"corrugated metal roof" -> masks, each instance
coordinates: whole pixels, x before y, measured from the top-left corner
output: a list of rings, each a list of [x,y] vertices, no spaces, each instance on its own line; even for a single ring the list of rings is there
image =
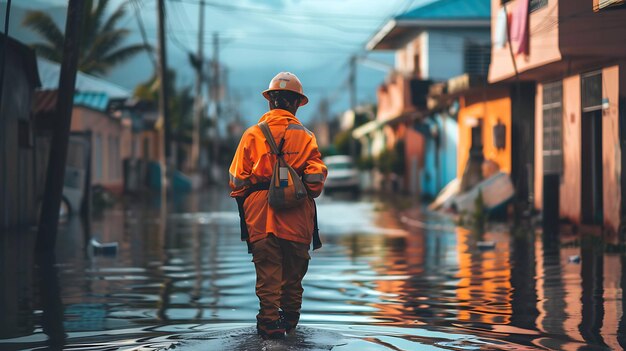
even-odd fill
[[[130,91],[118,85],[97,77],[86,74],[81,72],[77,72],[76,81],[76,90],[83,92],[90,92],[105,93],[110,99],[127,98],[132,96]],[[60,69],[60,65],[55,63],[38,57],[37,62],[43,90],[54,90],[58,88]]]
[[[90,108],[98,111],[105,112],[107,109],[109,101],[108,95],[104,93],[94,92],[76,92],[74,96],[74,104]]]
[[[41,91],[36,91],[34,95],[32,110],[35,115],[46,114],[55,112],[58,90],[43,90]]]
[[[455,29],[473,28],[488,31],[490,27],[490,17],[491,7],[490,0],[438,0],[396,16],[375,33],[365,46],[369,50],[394,50],[404,45],[420,32],[438,28]]]
[[[481,19],[489,19],[491,11],[491,0],[439,0],[411,10],[395,17],[396,20],[411,20],[415,19],[428,20],[438,20]]]
[[[58,90],[50,90],[36,91],[34,97],[32,110],[35,115],[40,115],[43,117],[53,114],[56,108],[58,94]],[[106,113],[110,99],[105,93],[87,92],[76,92],[74,96],[74,105],[86,107],[101,112]]]

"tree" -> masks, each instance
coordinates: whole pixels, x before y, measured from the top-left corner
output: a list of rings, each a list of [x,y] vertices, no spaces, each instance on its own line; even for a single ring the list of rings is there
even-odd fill
[[[177,138],[183,137],[190,138],[191,131],[193,130],[192,117],[194,99],[192,95],[192,86],[187,86],[176,89],[175,85],[176,77],[176,72],[170,68],[167,72],[168,78],[168,86],[166,87],[169,96],[168,103],[169,112],[171,117],[171,127],[173,132]],[[136,86],[133,95],[139,99],[153,102],[157,104],[159,100],[159,88],[160,82],[154,74],[149,80]]]
[[[123,44],[130,31],[124,28],[116,28],[117,23],[126,15],[125,3],[119,6],[109,17],[105,19],[105,13],[109,0],[85,0],[85,11],[80,48],[78,68],[82,72],[99,75],[104,75],[113,67],[129,59],[135,55],[145,50],[150,51],[151,47],[142,44],[124,45]],[[29,11],[23,21],[23,25],[30,28],[42,36],[45,42],[36,43],[32,45],[38,55],[55,62],[61,62],[63,51],[64,34],[49,14],[43,11]]]

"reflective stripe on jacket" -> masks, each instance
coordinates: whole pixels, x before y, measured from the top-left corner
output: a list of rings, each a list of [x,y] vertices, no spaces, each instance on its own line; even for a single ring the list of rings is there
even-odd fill
[[[267,237],[270,233],[280,238],[306,244],[311,243],[314,226],[314,217],[315,211],[313,199],[321,194],[328,170],[322,161],[314,134],[304,127],[296,117],[286,110],[274,109],[263,115],[259,122],[267,121],[277,146],[284,137],[283,151],[285,160],[302,176],[311,198],[300,207],[275,212],[268,204],[266,190],[256,191],[248,196],[244,204],[245,220],[248,230],[250,243]],[[271,153],[270,148],[260,128],[256,125],[245,130],[229,169],[231,193],[231,197],[242,197],[251,185],[270,181],[276,156]]]

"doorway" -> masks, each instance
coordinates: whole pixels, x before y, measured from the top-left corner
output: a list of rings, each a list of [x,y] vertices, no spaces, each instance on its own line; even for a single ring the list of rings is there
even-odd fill
[[[603,192],[602,129],[602,71],[595,71],[581,76],[581,103],[582,107],[581,134],[581,167],[582,171],[581,178],[582,221],[584,224],[601,225],[603,222]]]

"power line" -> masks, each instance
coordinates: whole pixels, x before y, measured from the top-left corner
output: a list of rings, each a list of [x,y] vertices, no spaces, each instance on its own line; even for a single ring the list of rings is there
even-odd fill
[[[322,54],[339,54],[344,55],[353,52],[353,51],[349,49],[345,50],[341,50],[326,48],[305,47],[289,46],[288,47],[282,46],[255,45],[253,44],[247,44],[243,45],[236,45],[230,46],[225,48],[225,50],[245,50],[268,51],[276,52],[282,50],[288,52],[306,52]]]
[[[139,4],[141,0],[132,0],[131,3],[134,9],[134,13],[139,27],[142,40],[154,69],[157,69],[157,64],[156,59],[152,53],[151,46],[148,41],[144,23],[140,13],[140,9],[143,4]]]
[[[364,57],[368,53],[365,49],[367,40],[359,45],[360,49],[355,51],[347,61],[342,65],[341,69],[346,69],[349,65],[350,69],[346,78],[341,85],[336,88],[329,96],[328,100],[328,104],[331,105],[336,102],[339,98],[342,92],[345,92],[352,82],[354,83],[353,89],[356,89],[356,77],[352,77],[356,74],[356,67],[352,67],[357,62],[353,60],[355,60],[360,56]],[[392,10],[389,13],[378,26],[378,28],[382,28],[385,24],[394,18],[396,11]],[[405,10],[402,11],[405,12],[407,7],[412,6],[414,1],[410,1],[409,6],[405,6]]]
[[[327,20],[330,19],[345,20],[368,21],[379,21],[381,17],[375,16],[356,15],[352,13],[340,14],[330,14],[326,13],[322,14],[304,14],[297,12],[276,11],[271,9],[256,7],[245,6],[225,4],[208,1],[205,1],[205,5],[225,11],[238,12],[243,12],[255,14],[266,14],[276,16],[291,17],[295,19]],[[172,2],[179,2],[199,5],[200,0],[169,0]]]
[[[204,4],[223,11],[232,12],[237,12],[254,15],[268,15],[265,19],[283,24],[287,21],[305,21],[309,25],[320,26],[333,29],[344,33],[348,32],[355,33],[365,33],[371,31],[371,26],[367,25],[363,27],[351,26],[340,24],[333,21],[338,21],[345,23],[360,18],[354,15],[339,16],[330,14],[325,14],[307,15],[299,13],[294,13],[278,12],[274,10],[260,8],[221,4],[212,2]],[[199,0],[169,0],[172,2],[199,4]],[[375,21],[380,19],[377,17],[372,17],[366,20]]]
[[[220,31],[220,36],[223,38],[235,40],[248,39],[253,39],[258,40],[258,38],[275,40],[278,39],[293,39],[317,41],[324,41],[336,44],[352,44],[355,42],[345,40],[339,41],[333,36],[328,38],[310,35],[295,34],[277,31],[275,32],[229,32]],[[183,29],[181,30],[171,30],[169,31],[179,33],[185,36],[197,35],[197,31],[193,30],[187,30]],[[214,32],[213,30],[205,30],[205,33]]]
[[[177,36],[175,33],[170,31],[171,35],[168,37],[171,38],[171,42],[180,50],[187,54],[193,52],[193,51],[186,46]],[[165,15],[167,23],[172,27],[173,27],[172,23],[171,22],[175,20],[174,17],[166,13]],[[170,9],[169,13],[175,14],[179,14],[174,10],[177,10],[176,7],[170,4],[168,7]],[[180,24],[180,18],[178,18],[179,26]]]

